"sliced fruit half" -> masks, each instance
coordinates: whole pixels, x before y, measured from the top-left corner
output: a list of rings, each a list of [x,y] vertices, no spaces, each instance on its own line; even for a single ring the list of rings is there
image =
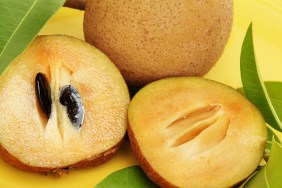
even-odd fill
[[[91,45],[72,37],[56,35],[58,36],[40,36],[25,50],[23,54],[10,64],[0,78],[0,117],[1,121],[0,128],[0,156],[9,163],[23,170],[38,172],[58,171],[65,168],[87,167],[102,163],[110,159],[118,150],[126,132],[127,109],[129,102],[129,94],[125,81],[116,67],[105,55]]]
[[[250,175],[257,167],[262,158],[267,138],[267,131],[264,119],[261,114],[253,104],[249,102],[246,98],[234,89],[230,87],[217,82],[202,78],[193,78],[183,77],[181,78],[170,78],[157,81],[146,86],[135,95],[129,106],[129,112],[128,116],[129,122],[129,137],[134,152],[141,166],[149,177],[161,187],[229,187],[244,179]]]

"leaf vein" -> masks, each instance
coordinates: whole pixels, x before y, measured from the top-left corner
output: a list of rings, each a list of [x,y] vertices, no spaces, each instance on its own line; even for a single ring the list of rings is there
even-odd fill
[[[265,182],[267,186],[267,188],[270,188],[269,183],[267,177],[267,169],[268,165],[266,165],[265,168],[264,172]]]
[[[15,34],[16,34],[18,30],[25,20],[30,13],[33,8],[38,1],[39,0],[35,0],[32,5],[31,5],[29,9],[20,22],[13,33],[12,34],[5,45],[1,53],[0,54],[0,58],[4,52],[11,41],[11,40]]]

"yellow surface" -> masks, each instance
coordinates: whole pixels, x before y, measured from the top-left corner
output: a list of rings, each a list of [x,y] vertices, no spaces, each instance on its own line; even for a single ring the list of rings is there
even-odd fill
[[[234,20],[232,32],[230,38],[223,55],[216,65],[205,77],[236,87],[241,86],[239,64],[240,52],[243,39],[246,31],[250,22],[253,22],[253,26],[255,49],[257,60],[263,80],[277,80],[282,81],[282,0],[234,0]],[[78,170],[74,170],[60,178],[56,178],[50,175],[46,176],[37,174],[20,171],[0,160],[0,187],[7,188],[29,187],[52,188],[70,187],[85,188],[92,188],[105,177],[113,171],[135,164],[136,162],[128,144],[126,142],[119,153],[110,161],[98,167]],[[83,11],[80,11],[66,8],[62,8],[48,23],[41,32],[41,34],[65,34],[74,36],[83,39],[83,32],[82,28],[83,16]],[[19,137],[19,142],[21,141]]]

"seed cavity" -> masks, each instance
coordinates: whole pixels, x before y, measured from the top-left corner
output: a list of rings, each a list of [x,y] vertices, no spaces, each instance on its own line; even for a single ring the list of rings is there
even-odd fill
[[[177,119],[169,125],[167,127],[168,131],[173,135],[170,143],[170,147],[176,147],[181,146],[185,144],[191,146],[192,142],[193,143],[201,142],[200,150],[204,148],[206,149],[211,147],[219,143],[224,138],[229,124],[229,120],[226,116],[226,114],[222,111],[222,107],[217,105],[209,105],[195,109],[184,116]],[[209,134],[209,138],[205,138],[205,134]],[[203,142],[204,139],[206,144],[201,145]],[[212,142],[212,140],[217,140],[216,142]],[[190,153],[196,153],[194,151]]]
[[[78,92],[74,87],[70,85],[67,85],[61,88],[60,100],[59,98],[61,104],[67,107],[67,110],[68,116],[70,120],[74,126],[75,127],[79,129],[81,126],[83,122],[84,118],[84,110],[81,98]]]
[[[51,112],[52,101],[51,98],[51,89],[45,74],[41,73],[39,73],[36,75],[35,82],[35,91],[37,99],[41,109],[48,119],[50,118]]]

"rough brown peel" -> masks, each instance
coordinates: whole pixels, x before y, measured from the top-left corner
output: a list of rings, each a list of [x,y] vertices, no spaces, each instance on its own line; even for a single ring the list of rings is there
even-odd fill
[[[84,32],[86,41],[92,44],[107,54],[114,63],[118,66],[129,85],[134,86],[142,86],[150,82],[164,77],[181,76],[202,76],[208,72],[214,65],[221,55],[224,49],[231,31],[233,16],[233,0],[186,0],[182,1],[160,0],[143,1],[135,0],[130,1],[126,0],[105,1],[91,0],[86,3],[86,7],[84,19]]]
[[[67,172],[72,169],[88,168],[91,167],[97,166],[111,160],[120,148],[122,144],[123,140],[115,146],[104,152],[92,157],[88,159],[86,159],[71,165],[63,166],[52,168],[41,167],[31,166],[22,162],[8,152],[5,148],[0,145],[0,154],[1,158],[11,165],[21,170],[27,171],[29,172],[42,173],[46,174],[53,173],[57,175],[57,176],[61,176],[63,172]]]

